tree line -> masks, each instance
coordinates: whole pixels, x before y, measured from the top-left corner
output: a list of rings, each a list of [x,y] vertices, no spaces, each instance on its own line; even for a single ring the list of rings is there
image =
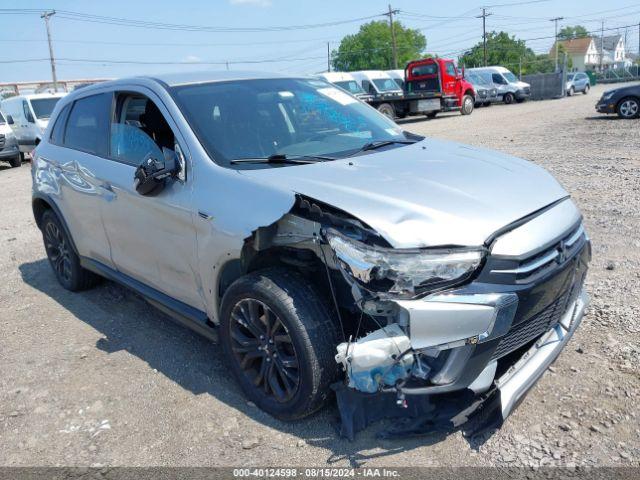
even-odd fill
[[[331,63],[333,68],[338,71],[377,70],[388,70],[393,68],[393,56],[390,24],[380,19],[361,25],[357,33],[345,36],[341,41],[339,47],[331,52]],[[527,74],[534,73],[547,73],[555,71],[555,56],[551,56],[547,53],[537,54],[527,46],[525,41],[503,31],[487,33],[486,45],[487,55],[487,65],[502,65],[517,73]],[[434,56],[427,52],[427,39],[421,31],[406,27],[397,20],[394,24],[396,40],[396,47],[399,67],[403,68],[408,61]],[[459,53],[458,63],[467,67],[476,67],[484,65],[484,43],[480,41],[470,49]],[[588,31],[584,26],[566,26],[558,33],[558,38],[563,40],[588,36]],[[559,45],[559,58],[562,63],[564,47]]]

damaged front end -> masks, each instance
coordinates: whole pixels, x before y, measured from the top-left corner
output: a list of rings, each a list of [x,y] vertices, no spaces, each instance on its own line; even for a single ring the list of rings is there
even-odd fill
[[[518,255],[491,255],[495,243],[474,247],[396,249],[368,225],[340,210],[304,196],[298,196],[295,207],[273,226],[257,231],[253,243],[253,249],[279,247],[312,251],[318,266],[314,278],[326,278],[326,290],[339,318],[344,341],[337,346],[336,361],[344,370],[345,380],[334,385],[342,422],[341,433],[350,438],[370,423],[381,418],[408,418],[409,425],[402,429],[397,421],[392,429],[397,435],[427,433],[444,426],[463,429],[472,434],[500,424],[563,348],[580,321],[588,302],[582,286],[590,255],[589,241],[581,226],[572,225],[559,239],[564,249],[562,261],[540,265],[541,260],[549,256],[545,251],[523,252]],[[294,261],[295,255],[287,255],[288,261]]]

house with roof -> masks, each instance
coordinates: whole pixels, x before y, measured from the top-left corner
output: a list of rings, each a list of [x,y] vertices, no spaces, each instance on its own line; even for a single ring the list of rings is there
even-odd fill
[[[573,70],[579,71],[590,70],[603,70],[624,67],[628,62],[624,41],[622,35],[613,35],[602,37],[584,37],[557,41],[561,51],[566,52],[571,61]],[[556,44],[554,44],[550,51],[550,56],[554,58],[555,54]]]

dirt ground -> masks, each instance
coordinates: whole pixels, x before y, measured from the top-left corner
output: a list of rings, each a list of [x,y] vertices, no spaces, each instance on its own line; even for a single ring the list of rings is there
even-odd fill
[[[529,159],[551,170],[574,197],[585,216],[594,256],[587,284],[593,302],[590,312],[564,352],[498,433],[469,442],[458,433],[400,440],[377,440],[376,434],[385,424],[374,425],[351,442],[337,438],[333,426],[335,407],[330,407],[308,419],[292,424],[277,422],[247,402],[225,368],[218,348],[174,323],[132,293],[109,282],[79,295],[61,289],[47,264],[40,234],[31,216],[29,165],[0,171],[0,465],[253,466],[443,466],[638,465],[640,456],[640,369],[640,120],[628,121],[597,115],[593,106],[604,88],[597,86],[590,93],[560,100],[477,109],[470,117],[447,113],[431,121],[405,120],[404,127],[417,133],[489,147]]]

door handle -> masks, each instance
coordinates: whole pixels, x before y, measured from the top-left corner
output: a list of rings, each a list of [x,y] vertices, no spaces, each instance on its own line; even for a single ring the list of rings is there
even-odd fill
[[[198,215],[202,218],[206,220],[213,220],[214,217],[211,215],[205,212],[199,210],[198,213]]]

